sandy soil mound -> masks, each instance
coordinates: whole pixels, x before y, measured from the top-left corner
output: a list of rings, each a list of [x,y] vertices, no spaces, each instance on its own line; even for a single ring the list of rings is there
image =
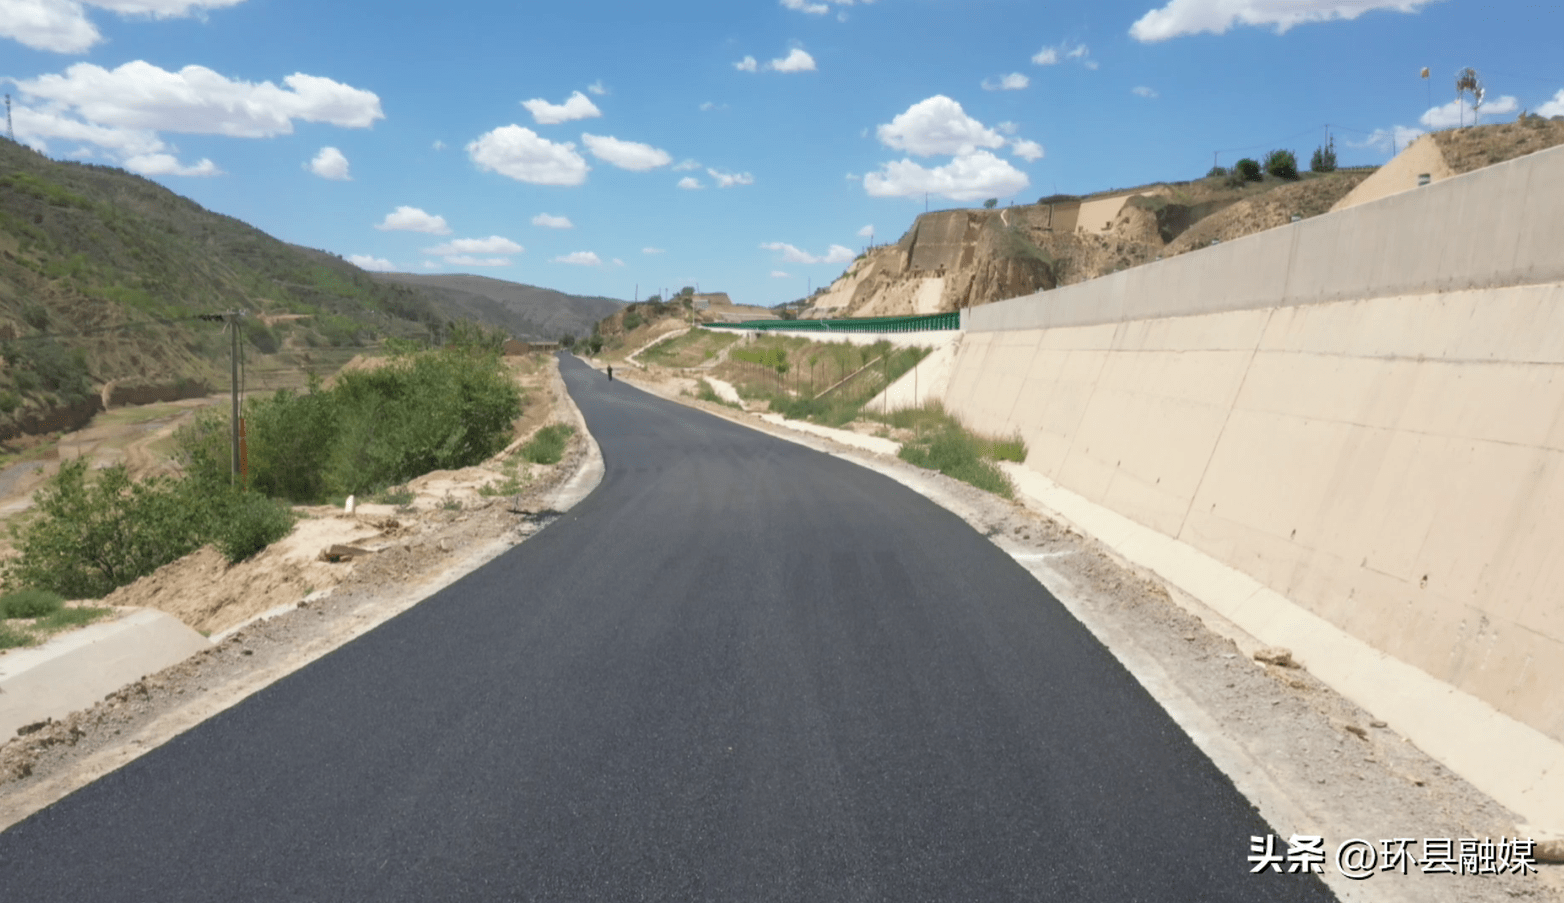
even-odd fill
[[[1434,132],[1434,137],[1449,166],[1458,175],[1559,145],[1564,143],[1564,122],[1528,116],[1523,121]]]
[[[1243,200],[1197,222],[1167,246],[1164,255],[1172,255],[1209,245],[1213,239],[1228,241],[1289,223],[1294,214],[1307,218],[1329,212],[1332,206],[1372,173],[1364,171],[1339,174],[1337,178],[1304,181],[1274,189],[1250,199]]]

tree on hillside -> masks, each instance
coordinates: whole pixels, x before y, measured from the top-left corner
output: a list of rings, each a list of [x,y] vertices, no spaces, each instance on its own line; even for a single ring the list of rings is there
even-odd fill
[[[990,198],[984,201],[983,206],[986,209],[993,209],[997,204],[997,198]]]
[[[1311,157],[1310,170],[1317,173],[1328,173],[1337,170],[1337,159],[1332,140],[1325,145],[1317,148]]]
[[[1290,180],[1296,180],[1299,176],[1296,157],[1292,151],[1278,149],[1271,152],[1266,156],[1265,171],[1275,177]]]
[[[1258,162],[1250,158],[1242,158],[1234,165],[1233,175],[1243,182],[1254,181],[1261,181],[1263,177],[1262,170]]]

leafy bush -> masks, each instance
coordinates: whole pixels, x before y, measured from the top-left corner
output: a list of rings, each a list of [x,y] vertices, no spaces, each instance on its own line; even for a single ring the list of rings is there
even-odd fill
[[[1292,151],[1279,149],[1271,152],[1267,155],[1265,163],[1265,171],[1274,177],[1289,180],[1295,180],[1299,178],[1296,156]]]
[[[1214,165],[1205,176],[1208,178],[1225,177],[1230,174],[1228,169],[1219,165]]]
[[[230,563],[237,563],[253,556],[290,532],[296,519],[294,512],[285,504],[254,493],[223,492],[216,497],[210,533],[211,542]]]
[[[632,312],[626,314],[623,318],[623,327],[626,332],[632,331],[642,325],[643,322],[639,314]]]
[[[64,600],[60,594],[45,590],[31,589],[22,589],[0,596],[0,618],[37,618],[52,614],[61,608]]]
[[[982,456],[979,442],[974,437],[957,427],[947,427],[932,434],[924,440],[905,443],[899,453],[901,458],[915,465],[932,469],[1006,498],[1013,497],[1013,488],[1007,476],[991,461]]]
[[[1261,181],[1263,177],[1261,166],[1258,162],[1250,158],[1242,158],[1234,166],[1232,175],[1243,182],[1255,181]]]
[[[11,627],[0,621],[0,650],[27,646],[32,644],[33,640],[29,634]]]
[[[556,423],[541,428],[521,449],[522,456],[529,462],[541,464],[557,464],[562,458],[569,438],[575,430],[569,425]]]
[[[1311,157],[1310,170],[1317,173],[1328,173],[1337,170],[1337,159],[1333,144],[1329,144],[1316,148]]]

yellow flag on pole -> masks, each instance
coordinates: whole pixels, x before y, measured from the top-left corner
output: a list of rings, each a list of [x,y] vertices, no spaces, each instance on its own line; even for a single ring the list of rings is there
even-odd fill
[[[1421,77],[1425,79],[1430,78],[1430,71],[1428,67],[1423,67],[1421,71]]]

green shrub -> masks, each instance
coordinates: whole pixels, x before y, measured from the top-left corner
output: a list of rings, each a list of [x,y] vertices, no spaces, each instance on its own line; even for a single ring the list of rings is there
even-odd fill
[[[556,464],[562,459],[568,440],[575,430],[567,424],[551,424],[540,429],[521,449],[522,456],[529,462],[541,464]]]
[[[626,314],[623,319],[623,327],[626,332],[632,331],[642,325],[642,318],[637,314],[633,312]]]
[[[929,468],[1006,498],[1013,498],[1013,488],[1007,476],[991,461],[982,456],[980,443],[976,438],[957,427],[947,427],[932,434],[925,439],[904,444],[898,455],[903,459],[917,466]]]
[[[1289,180],[1295,180],[1299,178],[1296,156],[1292,151],[1279,149],[1271,152],[1267,155],[1265,163],[1265,171],[1274,177]]]
[[[1262,169],[1258,162],[1250,158],[1242,158],[1234,166],[1232,175],[1243,182],[1261,181],[1263,177]]]
[[[1206,175],[1207,178],[1212,178],[1225,177],[1229,175],[1228,169],[1219,165],[1215,165],[1210,169]]]
[[[61,609],[64,599],[60,594],[45,590],[31,589],[22,589],[0,596],[0,618],[37,618],[49,615]]]
[[[211,531],[211,541],[230,563],[237,563],[253,556],[274,542],[286,536],[292,529],[296,516],[289,506],[254,492],[246,493],[228,491],[218,498]]]
[[[372,495],[369,499],[372,503],[402,506],[410,504],[417,496],[407,486],[392,486]]]

